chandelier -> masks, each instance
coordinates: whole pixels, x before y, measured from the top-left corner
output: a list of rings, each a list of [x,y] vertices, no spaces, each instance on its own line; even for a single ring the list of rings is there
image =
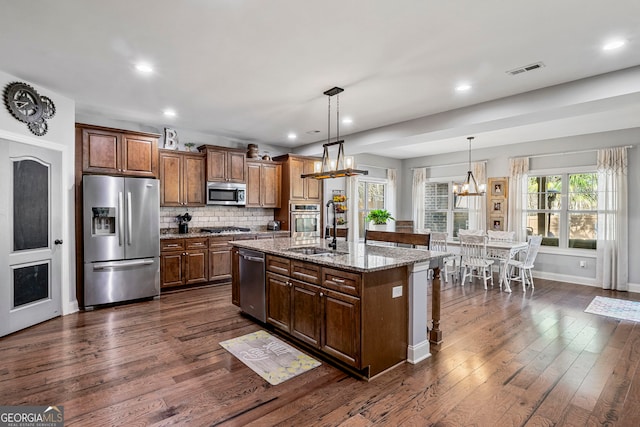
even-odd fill
[[[303,178],[310,178],[319,179],[336,178],[357,175],[367,175],[368,171],[354,169],[354,160],[352,156],[345,156],[343,145],[344,141],[339,139],[339,94],[345,90],[337,86],[322,93],[328,96],[328,122],[327,143],[323,144],[323,153],[322,160],[314,163],[314,172],[300,175]],[[330,142],[331,132],[331,98],[336,94],[336,141]],[[335,160],[331,160],[329,154],[329,147],[338,145],[337,155]]]
[[[467,138],[469,142],[469,157],[468,170],[467,175],[465,181],[461,184],[453,184],[453,191],[454,195],[459,196],[482,196],[486,194],[486,189],[485,184],[478,184],[472,172],[471,159],[471,141],[475,138],[472,136]]]

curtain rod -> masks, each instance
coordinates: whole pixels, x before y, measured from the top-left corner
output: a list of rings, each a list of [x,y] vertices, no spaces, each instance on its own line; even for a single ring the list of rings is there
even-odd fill
[[[586,149],[584,150],[570,151],[566,152],[554,153],[541,154],[537,155],[524,156],[510,157],[509,159],[525,157],[532,158],[537,158],[554,156],[572,154],[580,154],[585,153],[596,152],[601,149]],[[635,147],[632,145],[625,145],[627,146],[611,147],[609,148],[625,148],[629,149]]]
[[[411,167],[410,170],[420,169],[425,168],[429,168],[448,167],[464,165],[468,165],[468,161],[466,162],[452,163],[448,164],[436,165],[421,166]],[[487,163],[488,160],[484,159],[486,160],[478,160],[471,163]]]

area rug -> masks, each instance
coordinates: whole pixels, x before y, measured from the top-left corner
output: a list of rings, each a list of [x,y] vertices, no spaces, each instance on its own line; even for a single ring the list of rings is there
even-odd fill
[[[640,302],[618,299],[596,296],[585,310],[585,312],[611,317],[619,319],[640,322]]]
[[[261,330],[256,332],[221,342],[219,344],[272,385],[277,385],[302,373],[321,365],[321,363],[284,342],[265,331]]]

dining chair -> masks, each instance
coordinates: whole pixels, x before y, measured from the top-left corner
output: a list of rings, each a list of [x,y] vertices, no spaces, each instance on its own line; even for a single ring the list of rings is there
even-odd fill
[[[486,234],[484,230],[480,229],[459,229],[458,232],[458,236],[464,235],[468,235],[485,236]]]
[[[429,249],[433,251],[444,252],[448,252],[447,241],[448,233],[444,232],[431,232],[430,244]],[[450,273],[452,277],[458,277],[459,272],[456,267],[457,261],[458,256],[451,256],[443,259],[443,269],[444,279],[445,283],[448,283],[448,277]]]
[[[515,231],[501,231],[487,230],[488,244],[492,242],[508,242],[510,243],[515,241]],[[488,248],[488,257],[492,259],[497,260],[498,270],[499,277],[502,277],[503,269],[506,268],[506,264],[508,260],[500,256],[500,253],[491,250],[491,248]]]
[[[530,284],[533,291],[534,287],[534,283],[532,274],[532,270],[534,267],[534,263],[542,241],[542,236],[531,236],[529,239],[528,245],[526,249],[521,252],[525,254],[520,256],[525,259],[519,260],[515,258],[509,261],[506,266],[507,270],[507,277],[509,281],[520,281],[524,293],[526,284]],[[513,276],[513,272],[516,267],[519,271],[518,276]]]
[[[461,268],[463,268],[463,276],[461,282],[464,285],[466,278],[478,277],[483,279],[484,283],[484,289],[487,290],[487,282],[490,278],[493,287],[493,277],[491,268],[495,261],[486,257],[486,245],[487,239],[486,235],[479,235],[461,234],[460,239],[461,263]]]

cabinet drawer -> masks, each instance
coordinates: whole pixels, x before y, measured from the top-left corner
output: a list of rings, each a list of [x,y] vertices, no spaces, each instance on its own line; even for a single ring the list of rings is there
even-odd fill
[[[195,238],[185,239],[185,245],[187,250],[192,249],[204,249],[208,248],[208,238],[204,237],[206,238]]]
[[[184,239],[163,239],[159,242],[161,242],[161,252],[178,251],[185,251],[185,243]]]
[[[351,295],[356,296],[360,296],[361,290],[361,278],[360,274],[354,273],[328,268],[324,267],[322,271],[322,286],[326,288],[331,289]]]
[[[225,247],[229,248],[231,247],[230,242],[232,238],[224,236],[219,236],[221,237],[209,237],[209,247],[212,249],[224,249]]]
[[[291,261],[288,259],[275,256],[271,255],[267,255],[266,260],[266,270],[280,274],[286,276],[290,276],[291,266]]]
[[[310,283],[315,284],[320,284],[321,276],[321,268],[320,266],[299,261],[291,261],[291,277]]]

